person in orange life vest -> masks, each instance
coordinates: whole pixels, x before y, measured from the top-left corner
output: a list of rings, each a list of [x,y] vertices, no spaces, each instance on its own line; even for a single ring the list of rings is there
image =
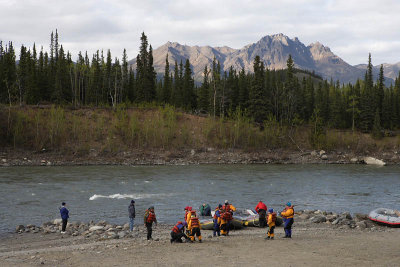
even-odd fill
[[[266,205],[260,200],[256,207],[255,208],[256,211],[259,215],[259,223],[260,228],[264,228],[266,224],[266,211],[268,210]]]
[[[190,232],[190,238],[192,242],[195,240],[195,236],[197,236],[200,243],[201,241],[202,243],[202,238],[200,228],[200,223],[199,219],[196,215],[195,213],[192,213],[190,221],[188,225],[188,228]]]
[[[185,222],[178,221],[176,225],[172,228],[171,234],[171,238],[170,242],[173,243],[173,242],[182,243],[182,238],[183,236],[186,240],[190,239],[185,235],[184,230],[186,226],[187,228],[187,223]]]
[[[213,234],[214,238],[218,233],[218,236],[220,236],[220,228],[221,218],[222,206],[223,205],[219,204],[215,211],[213,218]]]
[[[191,215],[192,207],[188,206],[186,207],[185,208],[185,218],[184,218],[186,222],[186,223],[190,223],[189,222]]]
[[[267,233],[267,235],[266,239],[270,239],[273,240],[274,238],[274,233],[276,218],[277,214],[275,213],[273,209],[269,209],[268,212],[268,219],[267,221],[269,229]]]
[[[291,228],[293,224],[294,220],[293,218],[294,216],[294,206],[292,206],[290,202],[287,202],[287,203],[284,210],[281,213],[282,218],[283,216],[284,222],[285,238],[291,238],[292,233]]]
[[[226,236],[229,235],[230,225],[231,220],[232,222],[233,216],[233,212],[237,210],[236,209],[232,204],[229,204],[228,200],[225,200],[225,204],[222,208],[223,212],[221,215],[221,223],[220,227],[221,231],[221,234]]]
[[[185,222],[187,222],[187,215],[189,211],[188,209],[190,208],[187,206],[184,208],[185,213],[184,218]]]
[[[150,208],[146,210],[144,218],[144,223],[147,229],[147,240],[152,240],[152,227],[153,221],[157,226],[157,221],[156,216],[154,210],[154,206],[151,206]]]

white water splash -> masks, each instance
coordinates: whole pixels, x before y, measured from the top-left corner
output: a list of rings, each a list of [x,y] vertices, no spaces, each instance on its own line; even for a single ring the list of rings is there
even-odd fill
[[[100,195],[96,194],[90,197],[89,200],[95,200],[100,198],[113,199],[136,199],[151,198],[168,196],[172,196],[174,194],[142,194],[139,193],[135,194],[120,194],[104,195]]]

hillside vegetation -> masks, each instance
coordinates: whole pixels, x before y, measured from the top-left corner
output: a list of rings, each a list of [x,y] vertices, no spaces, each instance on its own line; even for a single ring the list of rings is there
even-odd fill
[[[210,148],[235,150],[256,151],[283,149],[290,151],[303,151],[313,149],[338,150],[351,151],[358,153],[377,151],[394,150],[400,146],[400,137],[386,137],[380,140],[373,140],[370,135],[357,132],[332,130],[327,130],[316,136],[314,125],[304,125],[289,127],[281,124],[271,118],[265,122],[265,127],[261,129],[239,112],[226,119],[198,116],[181,112],[170,106],[160,107],[132,107],[120,106],[116,109],[108,108],[87,108],[77,109],[65,107],[48,106],[36,107],[11,107],[1,106],[0,111],[0,146],[9,149],[23,149],[33,151],[54,151],[81,156],[88,154],[92,148],[104,154],[110,154],[138,149],[161,150],[171,150],[206,149]]]

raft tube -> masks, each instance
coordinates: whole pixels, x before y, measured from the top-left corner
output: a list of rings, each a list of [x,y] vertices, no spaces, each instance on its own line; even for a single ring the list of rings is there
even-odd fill
[[[230,229],[235,230],[241,229],[245,226],[243,226],[243,221],[239,219],[235,218],[234,217],[230,224]],[[201,229],[206,230],[213,230],[213,221],[212,219],[210,220],[205,219],[200,221],[200,225]]]
[[[379,224],[380,224],[393,227],[400,227],[400,212],[395,210],[383,208],[379,208],[370,212],[368,218],[373,221]]]
[[[244,225],[248,227],[259,227],[259,218],[258,213],[257,215],[253,215],[246,217],[244,221]],[[277,217],[276,220],[275,225],[278,226],[282,225],[283,221],[284,220],[280,217]]]

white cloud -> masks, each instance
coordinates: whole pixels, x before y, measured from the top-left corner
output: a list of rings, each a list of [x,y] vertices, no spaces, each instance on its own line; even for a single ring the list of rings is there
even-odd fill
[[[90,0],[81,1],[75,0],[64,1],[38,0],[0,0],[0,40],[14,42],[15,46],[23,44],[31,46],[35,41],[38,46],[43,45],[46,50],[49,45],[49,37],[52,30],[58,29],[61,43],[76,57],[79,50],[88,51],[90,55],[98,49],[111,49],[113,56],[120,56],[125,47],[130,58],[136,57],[141,32],[145,31],[154,49],[168,41],[176,41],[184,44],[195,45],[229,46],[239,48],[256,41],[266,34],[284,33],[291,37],[298,37],[305,45],[318,41],[331,48],[333,52],[351,64],[364,63],[370,51],[376,64],[384,62],[394,63],[400,61],[400,32],[396,29],[400,23],[400,17],[397,13],[400,9],[400,1],[394,0],[370,1],[352,0],[292,0],[268,1],[246,0],[242,1],[232,0],[211,1],[157,0],[136,1],[128,0],[104,0],[100,1]]]

